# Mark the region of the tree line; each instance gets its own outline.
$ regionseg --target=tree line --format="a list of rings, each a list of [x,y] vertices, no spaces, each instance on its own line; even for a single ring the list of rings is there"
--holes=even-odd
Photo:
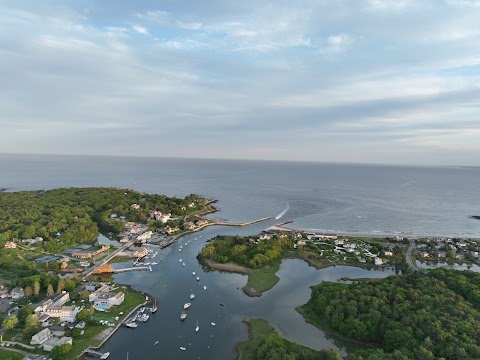
[[[344,284],[325,282],[314,287],[311,298],[305,307],[314,313],[328,326],[346,336],[366,342],[378,345],[376,349],[360,351],[348,356],[348,360],[403,359],[429,360],[434,359],[450,359],[463,360],[480,358],[480,347],[477,342],[480,337],[480,274],[469,271],[458,271],[447,269],[436,269],[425,272],[413,273],[401,276],[397,275],[384,279],[350,284]]]

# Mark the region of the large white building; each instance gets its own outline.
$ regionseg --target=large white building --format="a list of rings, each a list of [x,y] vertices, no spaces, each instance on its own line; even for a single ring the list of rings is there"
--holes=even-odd
[[[47,306],[43,312],[43,313],[48,315],[51,317],[60,319],[60,321],[73,322],[75,321],[76,313],[80,312],[81,308],[72,306]]]
[[[68,292],[64,291],[61,291],[63,292],[51,298],[45,300],[41,303],[34,309],[35,313],[41,313],[45,312],[45,309],[50,306],[62,306],[70,300],[70,296]]]
[[[110,292],[109,287],[104,284],[98,289],[89,295],[89,301],[94,303],[94,305],[101,305],[109,307],[116,305],[120,305],[124,300],[124,292],[114,293]]]

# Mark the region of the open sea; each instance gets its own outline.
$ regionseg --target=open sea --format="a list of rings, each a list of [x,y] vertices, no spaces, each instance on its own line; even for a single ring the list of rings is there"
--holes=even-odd
[[[396,273],[392,267],[378,271],[341,266],[316,271],[300,260],[284,260],[277,274],[281,280],[274,288],[257,298],[249,298],[240,290],[246,283],[246,276],[203,270],[195,257],[207,240],[217,234],[252,235],[275,223],[292,220],[291,227],[354,234],[400,234],[406,236],[436,235],[480,238],[480,221],[468,217],[480,214],[480,167],[411,167],[288,162],[213,160],[157,158],[24,155],[0,155],[0,187],[12,191],[44,189],[63,187],[123,187],[151,193],[161,193],[171,196],[182,196],[193,193],[217,200],[218,211],[210,217],[238,222],[270,216],[271,220],[244,228],[210,227],[195,235],[187,236],[162,252],[162,259],[152,272],[134,272],[115,275],[116,280],[152,295],[158,300],[159,311],[147,322],[134,329],[121,328],[100,350],[111,352],[111,359],[142,359],[235,359],[235,344],[247,338],[247,329],[241,320],[254,317],[264,318],[285,338],[316,349],[334,347],[343,354],[355,349],[355,345],[330,336],[306,323],[294,309],[309,299],[311,286],[322,281],[335,281],[342,277],[383,277]],[[192,291],[196,294],[186,320],[180,323],[179,316]],[[198,283],[192,275],[193,270],[201,278]],[[185,346],[188,351],[180,352],[179,346]],[[201,330],[195,333],[196,320]],[[180,255],[186,266],[179,264]],[[185,246],[180,254],[179,245]]]

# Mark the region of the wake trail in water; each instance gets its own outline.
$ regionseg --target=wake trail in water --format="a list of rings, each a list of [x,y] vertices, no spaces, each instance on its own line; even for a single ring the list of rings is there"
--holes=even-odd
[[[287,205],[285,209],[279,214],[274,218],[277,219],[277,220],[283,217],[288,211],[290,207],[289,208],[289,204],[287,201]]]

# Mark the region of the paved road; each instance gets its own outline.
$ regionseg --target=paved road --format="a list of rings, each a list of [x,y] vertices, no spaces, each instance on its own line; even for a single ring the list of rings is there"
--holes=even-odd
[[[410,269],[414,272],[418,271],[418,269],[412,260],[412,257],[411,257],[413,249],[414,249],[415,245],[415,240],[410,239],[409,242],[409,246],[406,252],[406,261]]]

